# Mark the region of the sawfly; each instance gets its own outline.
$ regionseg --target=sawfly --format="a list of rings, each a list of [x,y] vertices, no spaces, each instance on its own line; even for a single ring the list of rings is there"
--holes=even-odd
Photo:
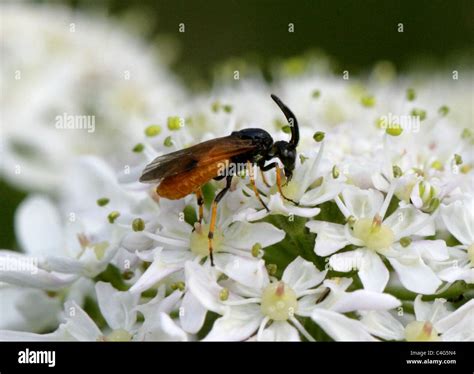
[[[282,111],[288,121],[291,132],[291,141],[274,141],[271,135],[265,130],[258,128],[248,128],[233,132],[228,136],[212,139],[181,150],[157,157],[145,167],[139,180],[140,182],[157,184],[156,192],[161,197],[173,200],[182,198],[192,193],[196,193],[199,210],[199,223],[202,223],[204,202],[201,187],[212,179],[218,180],[225,179],[226,185],[215,197],[211,207],[211,216],[208,236],[210,261],[213,266],[213,249],[212,244],[216,222],[218,203],[229,190],[231,186],[232,179],[235,174],[230,168],[232,164],[241,165],[246,165],[254,193],[267,212],[268,208],[263,201],[256,186],[253,169],[255,165],[260,169],[263,182],[268,186],[264,173],[272,169],[276,169],[276,183],[281,196],[294,204],[298,203],[286,197],[282,191],[282,172],[288,181],[292,178],[297,153],[296,148],[299,142],[299,129],[296,117],[290,109],[275,95],[270,96]],[[229,172],[222,175],[220,169],[224,163],[228,168]],[[277,161],[266,162],[278,157],[284,167],[282,171]]]

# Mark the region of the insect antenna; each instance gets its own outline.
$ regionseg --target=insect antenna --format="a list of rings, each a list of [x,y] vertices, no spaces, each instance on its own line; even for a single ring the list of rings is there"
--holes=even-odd
[[[280,108],[286,117],[291,129],[291,138],[289,143],[295,147],[295,149],[298,144],[299,140],[299,130],[298,123],[296,117],[293,113],[276,95],[272,94],[271,93],[271,97]]]

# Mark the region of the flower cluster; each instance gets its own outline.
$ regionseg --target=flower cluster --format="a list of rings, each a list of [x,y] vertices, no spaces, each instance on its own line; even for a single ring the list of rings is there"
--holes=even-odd
[[[60,174],[56,194],[32,194],[20,204],[15,217],[16,234],[23,253],[0,250],[0,293],[2,300],[0,340],[54,340],[109,341],[190,340],[275,341],[474,340],[474,302],[471,298],[474,280],[474,161],[472,151],[474,133],[469,128],[469,106],[462,106],[471,88],[461,80],[418,76],[394,77],[378,66],[370,77],[345,79],[319,68],[294,76],[282,69],[272,86],[257,77],[219,85],[211,92],[198,97],[169,99],[139,125],[141,135],[133,147],[71,157]],[[193,194],[176,201],[158,197],[156,187],[137,182],[142,170],[154,157],[247,127],[265,128],[278,141],[289,137],[282,115],[269,98],[271,91],[279,94],[298,117],[301,135],[294,177],[282,187],[283,197],[277,187],[274,172],[266,172],[266,181],[257,175],[257,186],[268,212],[256,198],[247,175],[235,175],[230,192],[220,201],[214,238],[214,266],[209,259],[208,240],[210,205],[217,191],[223,187],[222,181],[211,181],[204,186],[204,220],[199,222],[196,198]],[[140,91],[149,104],[155,96],[144,89]]]

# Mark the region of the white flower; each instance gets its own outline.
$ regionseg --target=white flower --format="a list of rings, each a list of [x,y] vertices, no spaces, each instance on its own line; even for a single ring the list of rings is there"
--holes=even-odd
[[[445,299],[437,299],[433,302],[423,302],[419,294],[414,302],[415,318],[407,321],[393,313],[382,311],[375,311],[362,313],[361,321],[367,330],[373,335],[386,340],[429,341],[470,341],[474,340],[474,331],[472,328],[474,321],[474,300],[471,300],[456,310],[449,310]]]
[[[321,286],[316,288],[324,279],[326,272],[319,272],[313,264],[298,257],[284,271],[280,281],[276,280],[272,282],[267,278],[265,283],[260,287],[249,287],[230,281],[224,281],[218,284],[213,276],[194,263],[187,263],[186,268],[189,291],[208,309],[223,315],[217,319],[205,340],[244,340],[250,338],[257,331],[256,340],[300,340],[299,333],[310,341],[315,340],[306,330],[296,316],[310,317],[331,335],[334,339],[347,340],[371,340],[370,336],[364,332],[358,322],[340,314],[358,309],[389,309],[398,306],[399,302],[393,296],[358,290],[355,294],[345,292],[351,281],[346,279],[340,286],[338,282],[326,282]],[[322,300],[322,296],[330,288],[329,296]],[[223,292],[228,294],[228,298],[222,298]],[[342,322],[344,326],[338,326]]]
[[[387,218],[384,218],[395,189],[395,183],[384,199],[381,193],[375,190],[364,190],[354,187],[346,187],[342,193],[342,200],[337,197],[336,201],[344,216],[350,221],[344,225],[329,222],[313,221],[307,223],[307,227],[313,232],[317,233],[314,250],[317,255],[324,256],[332,255],[328,261],[333,270],[346,272],[354,269],[358,269],[358,274],[365,288],[379,292],[383,291],[389,279],[389,272],[383,262],[382,258],[386,258],[394,268],[398,276],[405,287],[415,292],[433,294],[442,283],[431,268],[426,265],[423,258],[432,256],[440,260],[448,258],[444,241],[429,241],[412,239],[412,236],[426,236],[434,234],[434,227],[431,216],[421,212],[409,205],[400,207]],[[349,245],[361,248],[338,254],[332,254]]]
[[[252,256],[251,250],[255,245],[264,248],[281,241],[285,235],[283,231],[268,223],[232,222],[232,216],[225,208],[225,203],[221,202],[223,208],[219,210],[213,245],[213,255],[216,269],[233,279],[247,285],[259,285],[263,283],[264,261]],[[153,250],[153,261],[138,281],[131,288],[131,292],[140,292],[146,290],[165,277],[184,268],[186,261],[199,261],[209,256],[208,241],[208,231],[209,225],[203,222],[202,224],[196,223],[194,228],[182,219],[182,212],[176,211],[168,211],[161,221],[161,228],[156,232],[141,231],[142,237],[148,238],[160,246]]]
[[[289,182],[285,182],[282,187],[282,191],[285,196],[283,198],[277,188],[276,179],[276,171],[273,169],[266,174],[271,187],[266,186],[262,181],[257,178],[258,186],[259,190],[263,191],[262,199],[270,211],[265,210],[258,201],[252,200],[247,203],[250,207],[241,210],[236,216],[235,220],[244,220],[254,221],[259,220],[265,217],[269,214],[281,214],[287,216],[292,215],[309,218],[319,214],[320,209],[316,206],[332,199],[340,192],[343,186],[341,179],[337,180],[331,174],[326,171],[321,171],[321,165],[324,147],[324,142],[322,142],[317,153],[309,152],[308,155],[302,154],[304,162],[297,160],[296,167],[292,178]],[[252,189],[246,186],[244,190],[249,196],[254,196]]]
[[[22,4],[1,4],[1,10],[4,20],[0,26],[5,53],[2,60],[1,91],[10,93],[2,97],[1,113],[2,123],[2,134],[0,141],[2,160],[0,172],[12,183],[25,188],[50,192],[60,184],[69,162],[76,155],[93,154],[106,156],[120,168],[131,158],[131,150],[138,141],[147,125],[167,116],[176,115],[174,108],[184,101],[184,93],[181,86],[163,64],[161,55],[134,37],[130,37],[109,20],[97,17],[93,18],[64,7]],[[56,120],[65,113],[70,116],[94,118],[94,127],[69,129],[58,128]]]
[[[181,296],[180,291],[176,291],[165,298],[163,286],[158,292],[154,299],[145,304],[138,305],[139,295],[115,290],[109,283],[98,282],[95,287],[100,311],[107,323],[108,328],[102,331],[80,306],[75,301],[66,301],[64,308],[65,321],[54,332],[47,334],[38,334],[26,332],[7,330],[0,330],[0,341],[25,340],[29,341],[38,340],[42,341],[51,340],[98,341],[163,340],[188,340],[185,332],[179,328],[168,315],[174,309]],[[146,320],[140,325],[137,321],[137,314],[139,310]]]
[[[457,280],[463,280],[469,283],[474,283],[474,200],[470,197],[454,201],[448,205],[441,205],[441,216],[444,224],[449,231],[461,244],[456,247],[450,247],[449,251],[451,255],[449,260],[446,261],[437,275],[442,279],[449,282],[453,282]]]

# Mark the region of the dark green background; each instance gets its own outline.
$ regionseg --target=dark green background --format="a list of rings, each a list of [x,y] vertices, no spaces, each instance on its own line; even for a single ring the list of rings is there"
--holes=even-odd
[[[391,60],[399,70],[405,70],[422,61],[425,66],[436,67],[451,66],[460,62],[459,56],[468,57],[467,61],[472,64],[472,47],[474,43],[474,0],[442,1],[438,0],[412,1],[346,1],[289,1],[271,0],[217,1],[152,0],[146,1],[90,0],[48,1],[65,4],[87,13],[106,13],[130,30],[143,36],[151,43],[164,36],[174,41],[178,53],[170,67],[189,84],[200,83],[200,87],[210,84],[214,67],[230,58],[238,57],[257,63],[270,79],[269,64],[276,58],[285,58],[302,54],[311,50],[321,50],[333,57],[340,67],[354,71],[369,69],[376,61]],[[0,248],[11,248],[15,246],[13,232],[13,211],[25,194],[8,186],[0,180],[0,190],[2,204],[0,218]],[[287,33],[288,22],[295,23],[295,34]],[[186,33],[178,33],[178,25],[182,21],[186,26]],[[397,33],[397,25],[401,21],[404,25],[404,33]]]
[[[434,64],[442,62],[459,50],[465,50],[474,44],[474,0],[443,0],[393,0],[389,1],[361,0],[299,0],[253,0],[205,1],[177,0],[123,1],[87,1],[75,0],[69,2],[80,9],[106,8],[110,14],[119,17],[132,10],[137,14],[142,14],[147,37],[151,39],[157,34],[166,34],[174,37],[178,40],[181,52],[175,66],[179,72],[209,78],[211,70],[215,64],[232,57],[248,57],[256,60],[267,66],[268,61],[276,57],[287,57],[300,54],[312,49],[320,49],[332,56],[345,68],[356,70],[367,68],[379,60],[391,60],[400,69],[406,68],[416,59],[430,57]],[[288,22],[295,23],[295,34],[287,33]],[[186,33],[178,33],[178,25],[181,21],[186,24]],[[397,33],[397,25],[401,21],[404,25],[404,33]]]

